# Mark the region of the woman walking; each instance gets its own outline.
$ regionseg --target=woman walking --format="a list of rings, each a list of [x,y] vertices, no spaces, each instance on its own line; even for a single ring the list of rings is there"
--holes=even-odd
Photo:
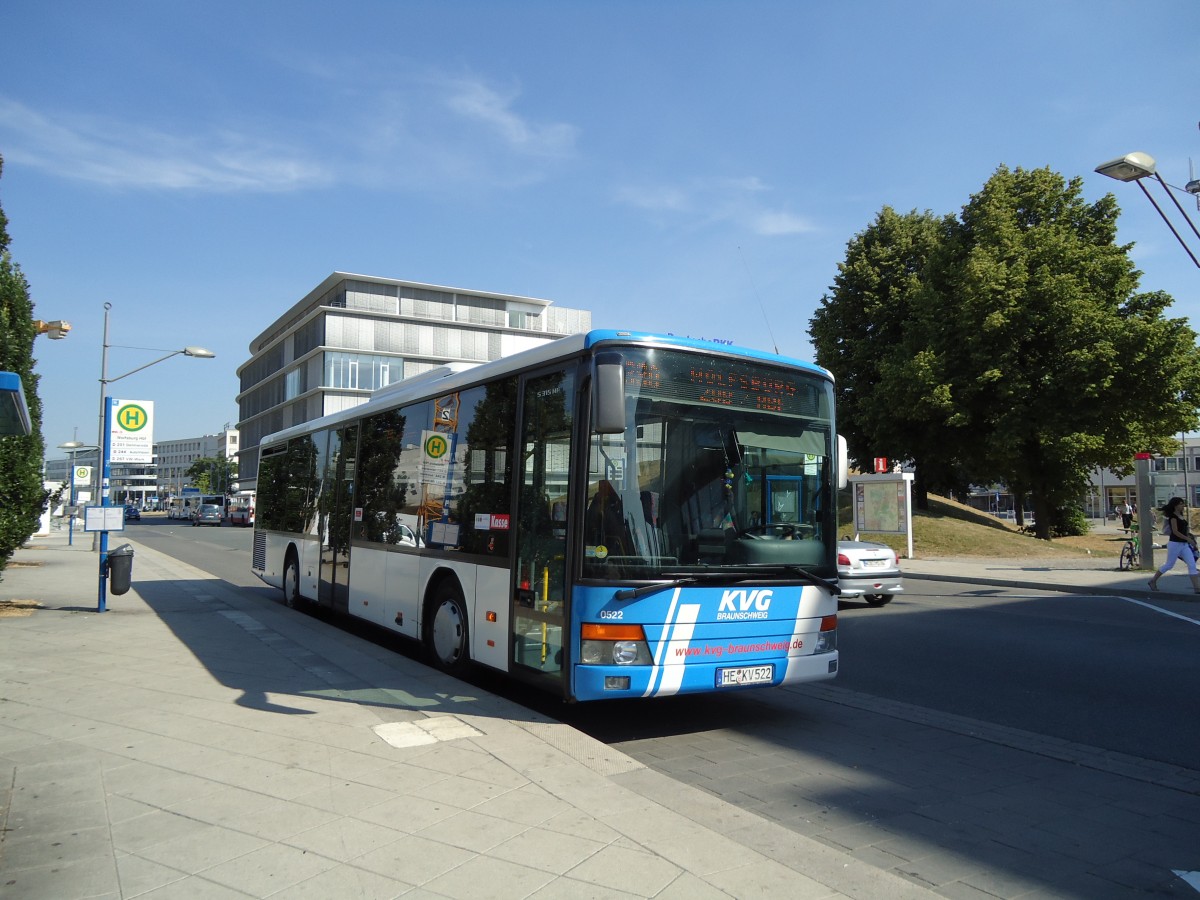
[[[1188,522],[1185,514],[1186,506],[1184,499],[1180,497],[1173,497],[1161,510],[1169,527],[1166,563],[1155,572],[1149,582],[1149,586],[1152,591],[1158,591],[1157,582],[1161,576],[1172,569],[1178,559],[1182,559],[1188,567],[1188,571],[1195,593],[1200,594],[1200,572],[1197,568],[1196,558],[1197,550],[1195,540],[1190,534]]]

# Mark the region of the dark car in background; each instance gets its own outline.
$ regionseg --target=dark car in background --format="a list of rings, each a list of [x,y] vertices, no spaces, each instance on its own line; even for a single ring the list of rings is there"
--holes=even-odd
[[[124,509],[124,520],[127,522],[136,521],[140,521],[141,517],[141,513],[137,506],[131,505],[127,505]]]

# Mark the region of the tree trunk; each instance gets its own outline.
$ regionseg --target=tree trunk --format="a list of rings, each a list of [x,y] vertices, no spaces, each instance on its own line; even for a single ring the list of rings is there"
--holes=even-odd
[[[929,507],[929,495],[927,479],[924,475],[921,464],[917,461],[915,468],[913,487],[913,499],[915,508],[924,511],[928,511]]]

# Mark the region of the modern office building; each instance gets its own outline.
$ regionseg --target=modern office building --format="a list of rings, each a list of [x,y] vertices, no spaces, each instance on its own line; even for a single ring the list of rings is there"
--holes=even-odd
[[[257,452],[262,436],[363,403],[378,388],[450,362],[486,362],[592,327],[590,311],[553,306],[551,300],[433,285],[394,279],[334,272],[282,315],[250,343],[251,358],[239,368],[239,481],[244,489],[253,488],[257,474]]]

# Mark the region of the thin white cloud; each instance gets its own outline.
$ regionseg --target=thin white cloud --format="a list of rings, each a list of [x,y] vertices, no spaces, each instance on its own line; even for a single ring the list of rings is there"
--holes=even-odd
[[[784,236],[811,232],[817,230],[813,224],[802,217],[783,210],[770,208],[762,202],[771,192],[770,187],[754,176],[721,178],[685,185],[663,184],[620,187],[615,194],[617,202],[663,216],[681,220],[690,227],[694,227],[719,223],[728,224],[760,236]]]
[[[439,71],[395,75],[377,94],[358,95],[355,122],[343,126],[355,133],[357,155],[347,160],[347,179],[358,184],[414,190],[508,190],[540,182],[552,175],[574,156],[580,129],[562,122],[540,122],[516,111],[518,96],[515,90],[501,91],[482,79],[470,76],[447,77]]]
[[[44,115],[10,99],[0,98],[0,128],[6,158],[56,175],[116,188],[141,188],[214,192],[251,191],[285,191],[329,181],[321,166],[292,151],[256,136],[227,131],[205,135],[177,136],[135,124],[91,115]]]
[[[481,81],[463,79],[448,82],[450,90],[445,102],[449,109],[469,122],[477,123],[500,138],[508,147],[517,152],[534,156],[560,157],[569,154],[573,149],[578,133],[577,127],[561,123],[535,125],[515,113],[511,107],[516,96],[512,91],[507,97]]]
[[[763,210],[752,215],[748,220],[748,224],[754,233],[765,236],[779,236],[806,233],[817,230],[812,224],[803,218],[784,211],[777,211]]]
[[[6,159],[63,177],[114,187],[218,192],[289,191],[339,183],[399,190],[506,189],[542,181],[575,152],[580,129],[568,123],[537,120],[517,112],[518,91],[497,89],[483,79],[424,72],[396,76],[387,86],[347,83],[339,72],[311,80],[325,84],[312,95],[326,98],[327,114],[293,123],[274,115],[269,136],[259,117],[241,110],[246,127],[199,128],[187,134],[101,116],[35,110],[13,99],[0,97],[0,144]]]
[[[657,185],[649,187],[623,187],[617,190],[617,199],[620,203],[651,211],[688,212],[691,208],[690,198],[686,191],[676,186]]]

